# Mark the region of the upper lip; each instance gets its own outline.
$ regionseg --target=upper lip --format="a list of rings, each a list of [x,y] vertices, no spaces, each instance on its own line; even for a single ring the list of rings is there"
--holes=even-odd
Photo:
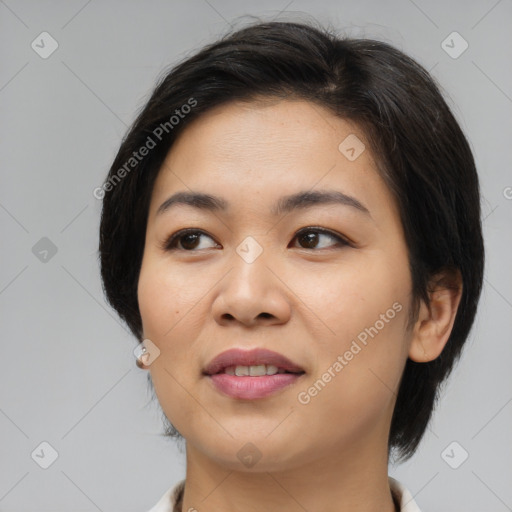
[[[216,356],[206,367],[203,372],[205,375],[213,375],[221,372],[229,367],[241,365],[240,366],[272,365],[290,372],[303,374],[304,370],[285,356],[276,352],[261,348],[257,348],[252,350],[232,349],[228,350]]]

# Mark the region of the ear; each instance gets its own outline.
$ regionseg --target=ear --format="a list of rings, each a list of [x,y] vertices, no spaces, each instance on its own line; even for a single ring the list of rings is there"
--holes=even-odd
[[[462,294],[463,285],[461,275],[459,270],[446,269],[436,274],[429,282],[428,291],[430,302],[429,307],[422,300],[418,318],[413,330],[411,342],[409,349],[409,358],[416,362],[427,362],[435,360],[441,353],[445,346],[451,333]]]

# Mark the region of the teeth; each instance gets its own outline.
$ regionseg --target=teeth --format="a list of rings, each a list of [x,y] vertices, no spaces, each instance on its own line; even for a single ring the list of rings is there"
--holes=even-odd
[[[224,373],[229,375],[244,376],[256,376],[273,375],[279,373],[286,373],[286,371],[275,366],[271,365],[266,365],[244,366],[237,365],[236,367],[234,366],[225,368]]]
[[[266,365],[259,365],[255,366],[250,366],[249,369],[249,375],[252,376],[261,376],[266,375],[267,369],[266,370]]]
[[[235,371],[235,375],[238,376],[248,376],[250,372],[250,367],[242,366],[236,366]]]

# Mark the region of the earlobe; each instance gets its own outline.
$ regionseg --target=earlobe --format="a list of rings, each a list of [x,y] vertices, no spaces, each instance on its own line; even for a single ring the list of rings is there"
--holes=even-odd
[[[429,294],[430,302],[429,307],[422,301],[416,323],[413,330],[409,352],[409,358],[416,362],[427,362],[435,360],[442,352],[450,336],[461,299],[463,286],[460,271],[456,270],[445,270],[435,275],[429,283]]]

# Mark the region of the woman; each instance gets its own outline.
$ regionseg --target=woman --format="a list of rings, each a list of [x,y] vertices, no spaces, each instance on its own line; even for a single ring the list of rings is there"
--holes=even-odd
[[[388,459],[406,460],[415,452],[431,417],[439,387],[456,362],[473,323],[482,285],[484,260],[478,177],[469,145],[432,78],[419,64],[388,44],[372,40],[341,38],[318,27],[297,23],[258,23],[228,35],[177,65],[163,77],[126,136],[105,181],[100,236],[101,273],[107,298],[140,342],[137,364],[146,370],[168,424],[167,434],[186,441],[186,478],[170,488],[150,512],[177,511],[287,510],[383,512],[419,510],[406,487],[388,476]]]

